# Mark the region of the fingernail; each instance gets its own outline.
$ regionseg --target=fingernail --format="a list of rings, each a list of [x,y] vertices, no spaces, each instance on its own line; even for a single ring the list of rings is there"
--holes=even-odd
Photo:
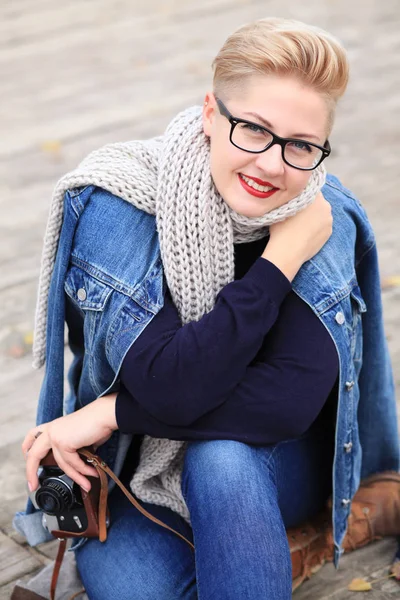
[[[28,487],[30,492],[34,491],[33,490],[33,487],[29,481],[28,483]]]

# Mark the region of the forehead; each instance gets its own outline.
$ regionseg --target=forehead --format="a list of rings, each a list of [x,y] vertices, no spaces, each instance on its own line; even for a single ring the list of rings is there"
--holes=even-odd
[[[256,113],[269,122],[276,133],[284,137],[289,137],[295,133],[306,132],[318,136],[323,140],[327,135],[329,119],[329,109],[326,99],[317,91],[293,77],[267,75],[269,76],[252,76],[243,81],[241,87],[229,93],[229,109],[235,116],[257,121],[255,117],[247,113]]]

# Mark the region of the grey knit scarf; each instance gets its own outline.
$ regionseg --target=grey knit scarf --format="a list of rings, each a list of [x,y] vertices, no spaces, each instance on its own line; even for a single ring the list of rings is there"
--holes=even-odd
[[[146,212],[155,215],[165,276],[174,302],[184,324],[199,319],[214,306],[216,297],[220,290],[234,279],[234,243],[242,243],[259,239],[267,234],[269,225],[283,220],[309,205],[325,182],[325,170],[322,165],[313,171],[306,187],[301,194],[284,205],[258,218],[248,218],[233,211],[223,200],[214,186],[209,167],[209,141],[202,129],[201,107],[192,107],[178,114],[169,125],[164,135],[153,139],[108,145],[92,153],[73,171],[65,175],[57,184],[54,192],[44,241],[36,315],[33,353],[34,367],[39,368],[45,363],[46,330],[48,295],[63,216],[63,198],[66,190],[86,185],[96,185],[116,195]],[[146,436],[142,442],[140,462],[131,483],[132,490],[141,500],[169,507],[189,521],[189,513],[181,493],[181,474],[185,445],[181,442],[157,439]]]

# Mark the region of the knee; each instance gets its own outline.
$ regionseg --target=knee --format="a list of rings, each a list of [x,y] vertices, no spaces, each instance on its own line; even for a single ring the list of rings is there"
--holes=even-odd
[[[212,440],[208,441],[193,442],[189,443],[187,449],[185,457],[185,469],[194,472],[198,475],[204,475],[211,476],[215,474],[221,475],[223,473],[233,477],[241,471],[243,465],[252,461],[253,449],[249,446],[240,442],[225,440]]]
[[[189,488],[199,490],[203,492],[221,494],[225,491],[230,493],[234,490],[238,490],[248,486],[252,487],[260,484],[264,478],[268,478],[268,471],[256,447],[239,442],[227,440],[214,440],[189,443],[187,448],[183,471],[182,488],[184,495],[188,493]]]

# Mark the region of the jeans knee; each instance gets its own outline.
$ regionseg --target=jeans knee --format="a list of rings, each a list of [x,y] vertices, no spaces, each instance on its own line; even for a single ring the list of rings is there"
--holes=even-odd
[[[229,440],[214,440],[189,443],[186,451],[182,483],[182,490],[184,495],[188,494],[189,488],[204,493],[221,495],[225,492],[230,493],[244,489],[264,487],[270,475],[269,471],[262,456],[258,453],[257,448],[243,443]]]
[[[188,444],[185,458],[185,469],[195,471],[199,475],[205,474],[208,478],[212,474],[216,474],[220,475],[223,473],[233,475],[240,472],[243,466],[252,460],[252,448],[249,446],[240,442],[225,440],[212,440],[208,441],[192,442]]]

